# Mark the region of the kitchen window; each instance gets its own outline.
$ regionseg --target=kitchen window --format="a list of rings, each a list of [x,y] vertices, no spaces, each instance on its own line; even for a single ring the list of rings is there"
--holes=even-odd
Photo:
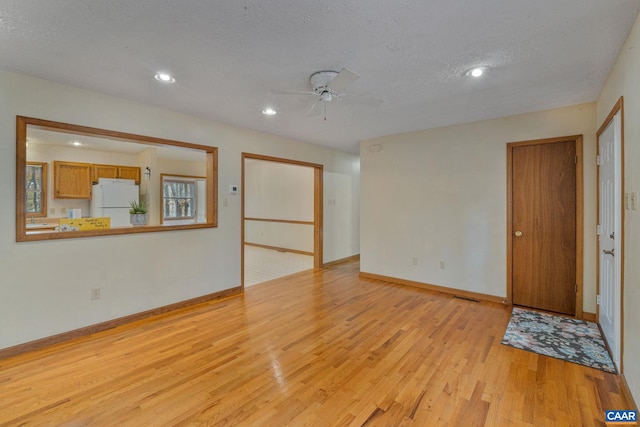
[[[41,217],[47,215],[47,163],[35,162],[27,162],[26,169],[25,196],[25,213],[27,217]]]
[[[162,219],[163,223],[176,224],[184,224],[204,222],[206,219],[206,206],[205,199],[206,177],[180,176],[162,174]]]

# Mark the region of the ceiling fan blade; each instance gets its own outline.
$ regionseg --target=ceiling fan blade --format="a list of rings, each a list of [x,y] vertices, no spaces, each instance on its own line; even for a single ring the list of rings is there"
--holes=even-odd
[[[336,76],[326,87],[336,93],[341,93],[361,76],[345,68],[342,69]]]
[[[313,104],[311,108],[308,111],[306,115],[309,116],[319,116],[323,115],[324,110],[323,106],[324,102],[319,99],[317,99]]]
[[[309,91],[269,91],[270,94],[279,95],[310,95],[315,96],[319,95],[315,92]]]
[[[371,96],[360,95],[348,94],[342,94],[337,97],[341,102],[350,104],[373,105],[378,106],[385,102],[381,99]]]

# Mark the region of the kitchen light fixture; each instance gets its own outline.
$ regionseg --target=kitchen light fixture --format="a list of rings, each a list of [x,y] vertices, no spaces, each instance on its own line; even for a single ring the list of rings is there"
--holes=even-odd
[[[167,83],[168,84],[173,83],[175,82],[175,78],[171,75],[167,73],[163,72],[159,72],[155,74],[155,79],[163,83]]]
[[[262,112],[264,115],[271,116],[276,114],[277,113],[273,108],[267,107],[269,108],[265,108]]]

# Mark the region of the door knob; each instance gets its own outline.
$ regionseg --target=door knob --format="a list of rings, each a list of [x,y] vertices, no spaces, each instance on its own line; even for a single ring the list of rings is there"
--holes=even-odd
[[[611,255],[614,256],[614,250],[616,249],[611,249],[613,250],[608,251],[610,250],[603,250],[603,253],[607,255]]]
[[[524,234],[520,231],[515,231],[514,235],[517,237],[520,237]]]

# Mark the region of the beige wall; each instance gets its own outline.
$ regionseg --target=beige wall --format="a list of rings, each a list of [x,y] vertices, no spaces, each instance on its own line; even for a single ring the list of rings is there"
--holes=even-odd
[[[244,172],[245,198],[245,217],[251,218],[291,220],[314,222],[314,182],[315,172],[313,167],[252,159],[246,159]],[[314,225],[252,221],[245,221],[245,242],[309,252],[314,252]]]
[[[621,50],[615,66],[597,102],[597,125],[601,126],[620,96],[624,97],[624,192],[640,191],[640,123],[638,119],[640,111],[640,21],[638,19]],[[625,210],[624,231],[624,295],[623,300],[624,322],[623,350],[622,354],[624,374],[636,402],[640,404],[640,311],[637,307],[640,303],[640,221],[640,211]]]
[[[326,174],[355,177],[359,156],[197,118],[162,109],[25,76],[0,71],[0,198],[0,228],[0,349],[134,313],[234,287],[240,285],[240,195],[228,195],[229,185],[241,183],[241,152],[247,152],[323,164]],[[15,115],[21,115],[219,147],[219,228],[25,243],[15,243]],[[325,212],[324,262],[359,254],[357,223],[344,221],[344,217],[352,218],[359,195],[356,187],[350,199],[337,209]],[[332,187],[337,182],[331,179],[324,186],[328,195],[341,191]],[[92,288],[101,288],[101,299],[93,302],[90,298]],[[332,237],[342,232],[351,238],[346,242]],[[351,229],[333,230],[335,224],[346,224]]]
[[[584,154],[584,239],[585,243],[584,284],[584,310],[595,314],[595,236],[595,103],[563,108],[405,134],[361,142],[361,271],[370,273],[502,297],[506,297],[506,144],[510,142],[582,134]],[[379,144],[380,151],[369,150]],[[445,269],[440,268],[441,261],[445,263]],[[415,256],[417,265],[411,261]]]

